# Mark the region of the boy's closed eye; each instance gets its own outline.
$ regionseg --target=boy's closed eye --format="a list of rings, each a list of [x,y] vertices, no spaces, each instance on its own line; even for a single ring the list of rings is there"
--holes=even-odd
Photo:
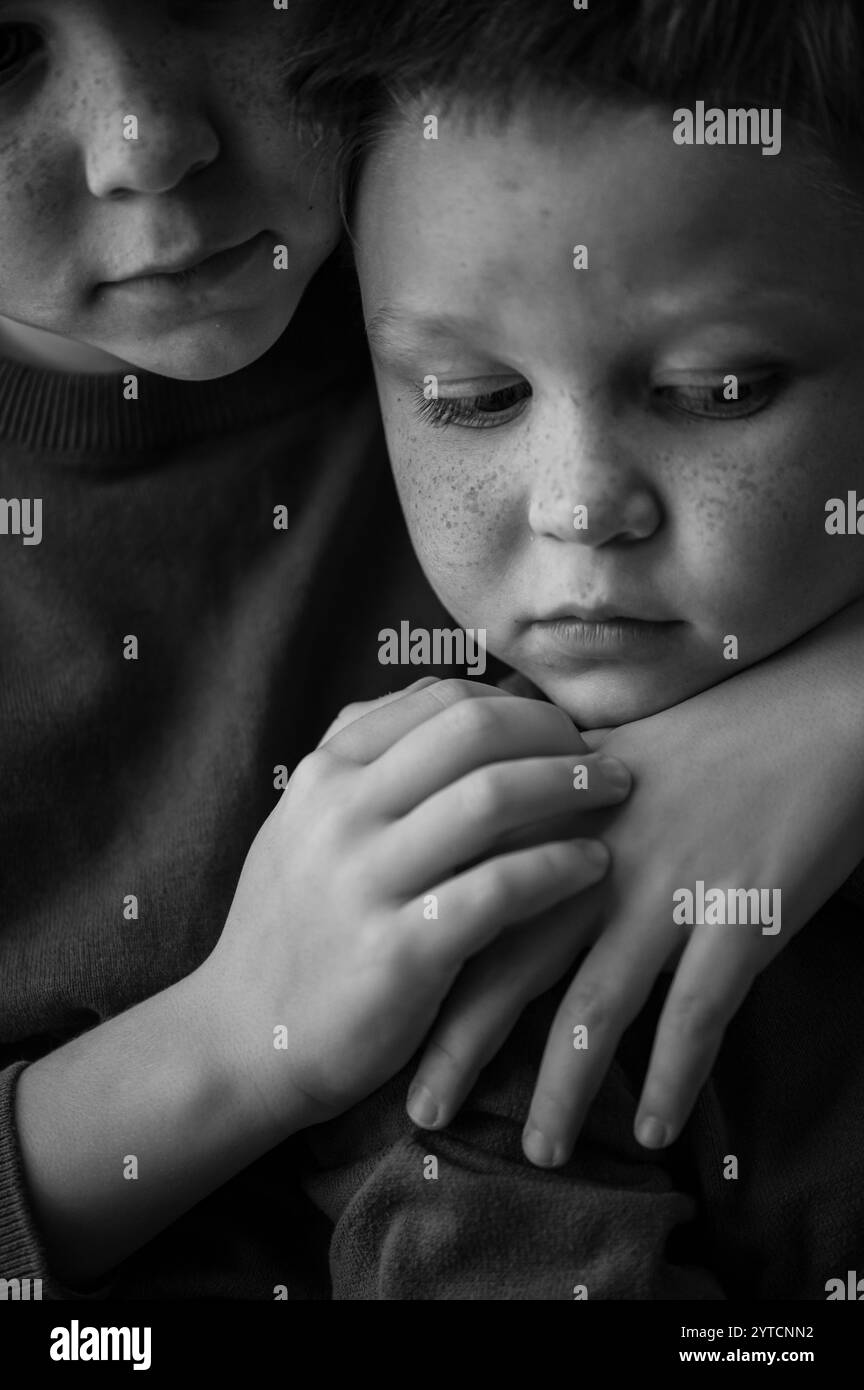
[[[419,419],[435,427],[454,425],[464,428],[487,428],[501,426],[519,418],[533,394],[530,383],[521,379],[508,380],[499,385],[496,377],[483,382],[471,383],[438,382],[433,395],[428,384],[414,384],[416,412]],[[720,380],[716,374],[702,374],[706,380],[654,386],[651,392],[653,400],[683,414],[719,420],[744,418],[769,406],[782,388],[785,380],[780,372],[766,370],[762,375],[748,377],[727,371]]]
[[[495,377],[481,383],[438,383],[434,394],[430,394],[429,385],[414,385],[417,418],[437,427],[453,424],[468,428],[483,428],[501,425],[517,418],[532,394],[530,384],[520,379],[504,380],[500,385]]]

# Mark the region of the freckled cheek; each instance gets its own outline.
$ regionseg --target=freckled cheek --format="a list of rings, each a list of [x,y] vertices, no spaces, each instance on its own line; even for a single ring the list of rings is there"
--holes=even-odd
[[[823,568],[822,523],[824,486],[812,459],[785,451],[774,460],[765,452],[750,460],[740,456],[709,473],[703,470],[677,511],[677,557],[684,575],[694,611],[725,624],[762,627],[795,601],[795,594],[810,594],[815,576]]]
[[[491,581],[500,568],[501,554],[494,506],[490,506],[491,481],[456,450],[431,443],[426,434],[407,430],[397,442],[391,433],[391,457],[395,458],[394,474],[412,539],[425,568],[441,590],[455,596]]]
[[[4,282],[24,276],[52,277],[70,254],[69,235],[75,207],[74,193],[71,187],[68,153],[56,149],[47,132],[44,139],[37,129],[25,139],[0,145],[0,273]]]
[[[447,562],[461,551],[469,539],[470,522],[467,526],[462,504],[462,494],[455,472],[428,450],[424,450],[413,437],[400,451],[394,472],[405,515],[415,544],[424,557],[434,562]]]

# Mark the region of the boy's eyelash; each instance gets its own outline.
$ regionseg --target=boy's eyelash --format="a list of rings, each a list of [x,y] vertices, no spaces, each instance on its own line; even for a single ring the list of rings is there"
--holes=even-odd
[[[422,386],[414,385],[415,415],[425,423],[438,428],[454,425],[470,428],[490,428],[507,423],[521,413],[525,403],[533,393],[529,382],[518,381],[488,393],[456,398],[428,398]]]
[[[658,387],[654,389],[654,396],[664,401],[668,408],[678,413],[697,418],[720,421],[741,419],[757,414],[774,400],[784,383],[781,373],[776,372],[751,380],[737,379],[737,397],[728,399],[724,395],[725,387],[723,383],[699,385]],[[674,396],[690,398],[690,406],[676,402]],[[708,408],[702,409],[697,408],[700,401]]]
[[[654,388],[653,395],[675,413],[702,420],[731,421],[755,415],[772,403],[784,384],[781,373],[775,372],[752,380],[738,378],[736,398],[727,399],[724,394],[725,383],[697,385],[663,386]],[[428,397],[423,387],[414,385],[415,414],[423,422],[433,427],[491,428],[508,423],[522,413],[525,403],[533,393],[528,381],[518,381],[488,393],[463,397]]]

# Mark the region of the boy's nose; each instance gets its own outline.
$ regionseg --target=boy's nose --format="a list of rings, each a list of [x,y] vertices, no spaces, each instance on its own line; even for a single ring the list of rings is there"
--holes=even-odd
[[[559,463],[548,461],[536,474],[531,486],[528,521],[533,535],[571,542],[594,548],[615,541],[633,541],[647,539],[661,526],[663,518],[662,501],[648,474],[607,438],[606,444],[580,430],[579,439],[572,438]]]

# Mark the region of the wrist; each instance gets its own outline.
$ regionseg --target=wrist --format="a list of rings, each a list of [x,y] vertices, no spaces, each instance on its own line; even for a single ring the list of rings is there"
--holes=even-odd
[[[305,1122],[301,1105],[286,1105],[278,1125],[261,1104],[232,1047],[206,973],[198,971],[28,1065],[19,1076],[16,1094],[16,1118],[24,1178],[41,1236],[56,1277],[68,1288],[86,1288]]]
[[[259,1155],[321,1119],[318,1106],[295,1087],[288,1071],[285,1051],[274,1048],[274,1033],[257,1017],[250,1029],[249,1011],[244,1011],[241,1023],[224,1002],[212,956],[174,988],[179,991],[178,1001],[194,1035],[203,1106],[216,1103],[238,1133],[244,1135]]]

